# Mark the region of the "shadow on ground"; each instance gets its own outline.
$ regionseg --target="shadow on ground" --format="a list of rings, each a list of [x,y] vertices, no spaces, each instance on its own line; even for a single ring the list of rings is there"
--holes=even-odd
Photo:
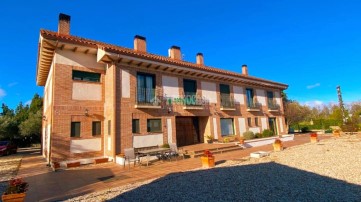
[[[216,201],[358,201],[361,197],[361,186],[353,184],[286,166],[272,162],[253,165],[236,166],[171,174],[156,180],[149,184],[144,185],[130,191],[124,193],[110,200],[111,201]]]

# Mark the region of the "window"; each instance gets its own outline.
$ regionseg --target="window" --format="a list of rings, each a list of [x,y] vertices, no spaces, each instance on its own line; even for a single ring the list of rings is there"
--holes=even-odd
[[[221,106],[224,107],[234,107],[234,103],[230,96],[230,87],[229,85],[221,84],[220,85],[220,94]]]
[[[195,80],[191,80],[185,79],[183,80],[183,84],[184,92],[185,96],[191,96],[196,95],[197,89],[197,84]]]
[[[72,79],[75,80],[79,80],[93,82],[100,82],[100,78],[101,74],[99,73],[86,72],[82,71],[74,70],[72,72]]]
[[[138,73],[137,76],[137,102],[140,103],[153,103],[155,100],[155,75],[142,73]]]
[[[274,95],[272,91],[267,91],[267,97],[268,103],[272,103],[274,98]]]
[[[80,122],[71,122],[71,137],[80,137],[80,127],[81,129],[80,125],[81,126]]]
[[[231,118],[221,118],[221,135],[223,136],[234,135],[233,119]]]
[[[247,118],[248,126],[251,127],[252,126],[251,119],[252,118]]]
[[[108,134],[110,137],[111,133],[111,120],[108,120]]]
[[[229,96],[230,92],[230,86],[229,85],[221,84],[220,85],[220,93],[223,94],[228,94]]]
[[[253,89],[247,88],[246,90],[247,102],[247,106],[250,107],[254,105],[253,99],[254,95]]]
[[[95,121],[93,122],[92,123],[92,135],[94,136],[101,135],[101,122],[99,121]]]
[[[133,119],[132,122],[132,133],[140,133],[139,120],[140,119]]]
[[[255,126],[259,126],[258,122],[258,118],[257,116],[254,120],[255,122]]]
[[[161,121],[161,119],[148,119],[147,122],[147,132],[162,132]]]

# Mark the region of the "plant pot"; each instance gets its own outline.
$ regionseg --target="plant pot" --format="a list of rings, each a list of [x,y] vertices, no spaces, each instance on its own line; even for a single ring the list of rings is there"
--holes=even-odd
[[[10,194],[4,195],[3,193],[2,197],[2,201],[5,202],[23,202],[25,199],[26,193],[19,193],[15,194]]]
[[[311,143],[317,143],[318,142],[318,138],[317,133],[313,133],[310,135],[310,139]]]
[[[282,151],[283,149],[282,143],[273,143],[274,152],[275,151]]]
[[[340,132],[338,131],[333,131],[333,136],[336,137],[340,137]]]
[[[213,140],[207,140],[208,145],[209,144],[212,144],[213,142]]]
[[[246,143],[245,142],[245,140],[243,139],[239,139],[239,143],[242,144]]]
[[[202,164],[202,168],[210,168],[215,167],[215,158],[214,156],[210,157],[206,157],[202,156],[201,158]]]

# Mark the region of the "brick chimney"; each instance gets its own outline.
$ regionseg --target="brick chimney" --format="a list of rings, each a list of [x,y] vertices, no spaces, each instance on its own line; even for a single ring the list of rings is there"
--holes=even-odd
[[[58,33],[60,34],[64,34],[69,35],[70,33],[70,18],[72,18],[68,15],[60,13],[59,16],[58,29]]]
[[[204,65],[204,58],[202,53],[197,53],[196,58],[196,64],[200,65]]]
[[[248,68],[246,64],[242,65],[242,74],[248,76]]]
[[[169,50],[169,57],[176,60],[182,60],[181,56],[181,52],[180,47],[176,46],[172,46]]]
[[[134,50],[141,52],[146,52],[146,38],[142,36],[136,35],[134,38]]]

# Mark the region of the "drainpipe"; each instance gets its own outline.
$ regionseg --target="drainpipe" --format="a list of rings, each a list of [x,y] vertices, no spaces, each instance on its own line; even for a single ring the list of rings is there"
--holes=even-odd
[[[116,85],[117,87],[116,77],[117,79],[116,70],[116,66],[114,62],[112,62],[113,72],[113,124],[112,141],[112,150],[113,162],[115,162],[116,158],[116,133],[117,119],[116,121],[117,115],[117,109],[116,111],[117,103],[116,105],[117,97],[117,92]]]

